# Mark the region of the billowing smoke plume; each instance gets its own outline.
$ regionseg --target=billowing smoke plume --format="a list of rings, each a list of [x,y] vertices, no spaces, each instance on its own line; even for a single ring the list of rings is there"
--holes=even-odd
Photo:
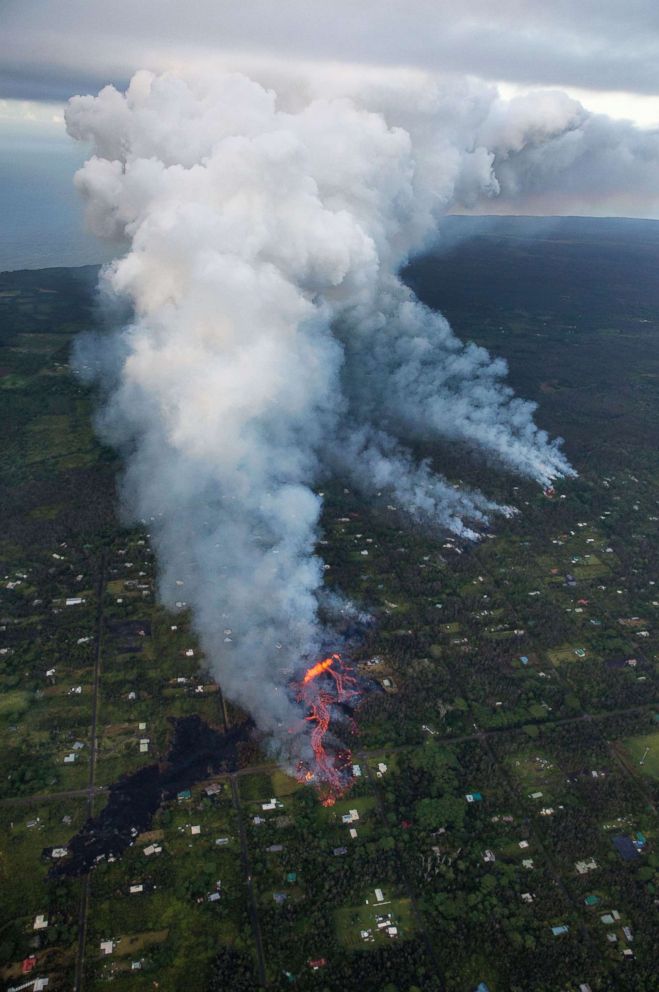
[[[139,72],[124,96],[109,86],[96,97],[75,97],[67,110],[70,135],[93,142],[95,153],[77,175],[76,184],[87,200],[89,222],[98,235],[128,239],[127,252],[102,272],[104,294],[131,302],[132,318],[95,352],[107,393],[100,422],[103,435],[125,453],[124,500],[134,519],[147,519],[160,564],[160,594],[167,606],[190,605],[203,647],[228,697],[248,709],[288,756],[305,756],[309,737],[286,683],[303,658],[313,658],[325,635],[317,619],[324,565],[316,550],[321,499],[314,488],[326,472],[337,472],[365,494],[383,493],[416,520],[471,538],[499,507],[477,492],[456,488],[414,459],[406,442],[438,437],[455,440],[542,484],[572,471],[557,445],[532,423],[533,405],[515,398],[504,382],[506,364],[457,339],[444,318],[421,305],[397,277],[402,263],[433,237],[439,218],[450,206],[499,193],[498,160],[508,187],[513,183],[515,157],[524,159],[518,182],[525,182],[533,152],[560,140],[580,123],[575,108],[551,99],[537,120],[526,107],[504,106],[490,89],[443,94],[372,93],[366,96],[278,100],[277,94],[240,75],[185,79]]]

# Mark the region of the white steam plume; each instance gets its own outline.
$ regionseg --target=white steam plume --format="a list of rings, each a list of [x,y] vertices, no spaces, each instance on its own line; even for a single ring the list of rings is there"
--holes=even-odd
[[[338,469],[366,494],[385,491],[414,518],[471,538],[492,512],[509,512],[476,492],[456,488],[413,459],[404,441],[441,436],[458,440],[541,484],[572,472],[558,446],[532,423],[533,405],[514,398],[503,380],[506,364],[457,339],[444,318],[421,305],[397,277],[401,263],[428,242],[446,208],[500,191],[494,162],[504,154],[508,172],[527,142],[550,144],[575,124],[571,115],[545,111],[543,120],[508,118],[493,90],[472,88],[456,94],[378,92],[279,102],[274,92],[238,74],[187,78],[138,72],[125,95],[108,86],[96,97],[75,97],[66,112],[70,135],[93,142],[95,153],[75,177],[87,202],[90,225],[99,235],[126,238],[131,247],[101,274],[105,294],[131,302],[132,320],[94,352],[107,391],[100,429],[126,456],[124,499],[133,518],[148,518],[160,565],[159,594],[170,608],[182,599],[191,606],[203,648],[228,697],[248,710],[288,758],[309,756],[305,725],[286,687],[288,673],[319,649],[323,634],[317,618],[324,566],[316,551],[321,499],[313,489],[324,472]]]

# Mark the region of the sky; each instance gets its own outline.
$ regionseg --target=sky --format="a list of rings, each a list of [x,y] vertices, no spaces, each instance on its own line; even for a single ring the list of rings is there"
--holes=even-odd
[[[55,4],[46,0],[0,0],[0,179],[0,208],[28,212],[23,234],[33,228],[39,215],[47,226],[53,218],[33,210],[21,192],[27,183],[61,204],[69,198],[68,173],[78,168],[83,152],[65,136],[63,106],[75,94],[96,93],[109,82],[123,90],[137,69],[187,71],[191,69],[242,71],[276,87],[284,76],[327,80],[416,78],[475,79],[497,87],[505,98],[546,88],[561,89],[593,112],[630,120],[644,130],[659,129],[659,4],[654,0],[467,0],[282,0],[193,0],[185,5],[178,0],[73,0]],[[72,258],[90,249],[78,205],[67,201]],[[657,216],[655,203],[638,195],[634,203],[612,202],[610,212]],[[0,229],[0,267],[18,238],[17,229],[5,215],[4,234]],[[554,200],[551,208],[561,213],[561,204]],[[44,158],[52,162],[52,171],[44,168]],[[65,215],[60,208],[57,225]]]

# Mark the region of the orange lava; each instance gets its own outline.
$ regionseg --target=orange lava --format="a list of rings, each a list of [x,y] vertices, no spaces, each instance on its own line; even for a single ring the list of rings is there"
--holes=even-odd
[[[312,724],[311,743],[314,759],[312,769],[301,764],[298,770],[299,781],[307,782],[314,781],[324,794],[322,804],[326,806],[334,805],[337,797],[344,793],[350,782],[342,771],[338,763],[338,753],[333,749],[328,753],[325,746],[325,737],[330,727],[333,706],[359,694],[356,679],[346,671],[340,655],[336,653],[316,663],[306,671],[297,688],[297,701],[305,704],[308,710],[305,720]],[[345,763],[349,758],[349,752],[343,752]],[[323,675],[327,677],[316,681]]]
[[[339,662],[341,657],[337,654],[333,654],[309,668],[303,677],[302,684],[306,685],[321,674],[329,669],[335,661]]]

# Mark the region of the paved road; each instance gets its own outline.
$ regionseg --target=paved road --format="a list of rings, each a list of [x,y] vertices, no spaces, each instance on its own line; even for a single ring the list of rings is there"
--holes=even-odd
[[[103,623],[103,615],[107,554],[102,551],[98,590],[98,603],[96,620],[91,733],[88,782],[86,793],[87,803],[87,814],[90,819],[93,815],[95,794],[95,780],[96,759],[98,748],[97,727],[98,719]],[[84,965],[87,925],[91,882],[91,873],[86,875],[82,882],[79,909],[78,932],[78,946],[76,956],[74,975],[74,992],[82,992],[84,981]]]
[[[238,820],[241,851],[241,860],[247,889],[249,913],[252,925],[256,951],[259,981],[263,987],[267,984],[265,961],[260,923],[255,891],[253,883],[247,840],[239,794],[235,776],[231,776],[231,787],[234,806]]]

